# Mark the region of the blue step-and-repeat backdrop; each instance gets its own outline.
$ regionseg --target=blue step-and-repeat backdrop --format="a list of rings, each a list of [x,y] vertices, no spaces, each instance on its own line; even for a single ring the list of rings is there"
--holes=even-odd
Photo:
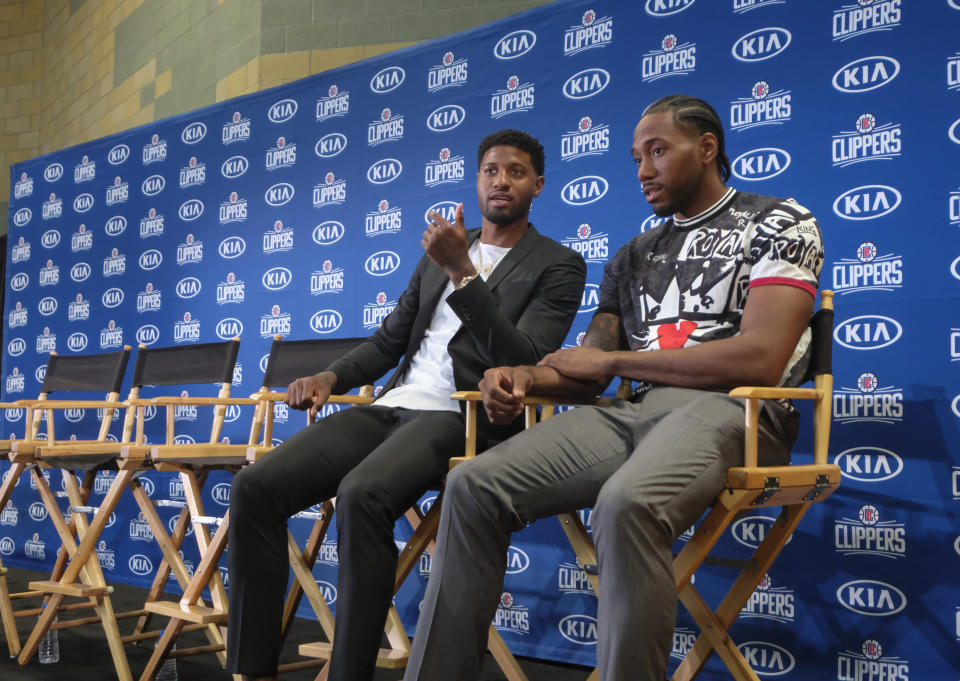
[[[505,20],[21,163],[13,167],[2,374],[6,400],[36,396],[48,353],[100,352],[128,344],[168,345],[243,337],[233,394],[255,392],[271,337],[361,336],[371,333],[396,302],[418,257],[427,210],[449,213],[464,201],[468,226],[480,225],[474,191],[475,149],[482,136],[502,127],[522,127],[541,139],[547,151],[546,187],[532,211],[538,229],[582,253],[588,263],[588,284],[567,342],[573,345],[590,321],[604,264],[622,243],[657,224],[640,193],[630,152],[632,129],[645,105],[662,95],[686,91],[712,101],[726,123],[735,188],[793,198],[812,209],[822,225],[827,257],[820,285],[836,290],[834,428],[830,455],[843,469],[842,489],[811,512],[732,630],[761,676],[861,681],[955,678],[960,665],[960,103],[960,0],[654,0],[558,2]],[[594,663],[596,601],[555,520],[547,519],[516,536],[496,625],[516,653],[586,664]],[[0,517],[0,555],[9,566],[47,569],[56,555],[57,537],[26,475]],[[146,585],[161,556],[130,497],[126,497],[98,552],[109,580]],[[728,549],[756,546],[773,519],[763,511],[737,520]],[[411,629],[431,562],[426,556],[396,601]],[[336,543],[330,537],[314,572],[332,606],[336,606]],[[179,440],[207,438],[209,413],[184,410],[176,414]],[[99,423],[96,411],[66,413],[57,436],[90,435]],[[176,480],[149,472],[145,482],[154,498],[183,495]],[[677,660],[690,647],[696,627],[681,612],[672,650]],[[728,576],[722,567],[699,573],[696,584],[714,599]],[[236,442],[246,438],[249,413],[231,409],[224,434]],[[226,507],[228,476],[207,483],[209,511]],[[301,418],[278,405],[279,438],[301,426]],[[23,436],[23,413],[13,409],[4,416],[3,434]],[[147,426],[150,441],[162,439],[162,416]],[[804,436],[794,460],[809,461],[809,436]],[[102,495],[112,476],[101,472],[94,493]],[[195,547],[185,547],[186,562],[196,564]],[[307,521],[294,521],[295,534],[304,535]],[[713,662],[707,677],[726,677]]]

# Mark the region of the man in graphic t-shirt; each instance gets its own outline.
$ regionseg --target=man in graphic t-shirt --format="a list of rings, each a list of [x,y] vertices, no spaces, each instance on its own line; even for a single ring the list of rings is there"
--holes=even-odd
[[[817,222],[795,201],[738,192],[724,185],[730,174],[721,121],[710,104],[693,97],[673,94],[650,105],[634,130],[633,149],[643,193],[656,214],[671,219],[622,246],[605,268],[599,305],[581,347],[556,351],[534,366],[490,368],[480,384],[486,413],[493,422],[508,421],[519,413],[524,395],[582,399],[600,393],[615,375],[640,381],[632,398],[601,407],[582,407],[566,412],[516,436],[455,469],[448,478],[442,516],[426,594],[405,679],[426,681],[475,680],[501,589],[510,534],[535,519],[593,505],[592,525],[601,575],[598,599],[598,664],[602,681],[664,681],[676,615],[676,600],[671,549],[676,537],[695,522],[723,488],[725,470],[743,462],[744,407],[725,393],[735,385],[796,385],[809,358],[809,323],[824,255]],[[796,433],[796,414],[789,404],[767,403],[760,418],[760,465],[785,464]]]
[[[496,365],[531,363],[560,346],[580,305],[587,268],[579,254],[538,233],[527,220],[532,201],[544,184],[544,150],[537,140],[522,131],[504,130],[485,137],[478,150],[477,190],[482,228],[466,231],[462,204],[452,224],[435,212],[421,242],[425,251],[395,309],[368,340],[315,375],[298,379],[289,386],[287,404],[316,413],[330,395],[370,383],[400,364],[375,404],[337,412],[298,432],[255,464],[242,470],[232,482],[228,555],[231,586],[227,646],[229,671],[251,679],[268,679],[276,676],[282,609],[288,573],[286,521],[289,516],[335,495],[339,563],[337,613],[329,679],[356,681],[372,679],[393,589],[398,555],[393,533],[394,521],[448,470],[448,459],[463,452],[464,424],[459,405],[449,399],[454,390],[475,389],[485,370]],[[521,426],[503,418],[497,426],[482,418],[479,436],[485,442],[502,440]]]

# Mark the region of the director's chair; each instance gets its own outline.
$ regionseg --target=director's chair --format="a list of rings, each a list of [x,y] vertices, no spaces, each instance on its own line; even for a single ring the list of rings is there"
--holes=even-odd
[[[110,516],[128,486],[137,498],[145,494],[136,478],[148,467],[144,433],[147,407],[154,403],[139,396],[142,386],[186,385],[218,382],[228,392],[240,339],[221,342],[164,348],[139,347],[129,398],[122,404],[127,407],[122,441],[116,442],[50,442],[37,448],[35,455],[41,463],[61,468],[72,521],[77,523],[76,541],[69,531],[48,484],[34,471],[38,488],[56,528],[69,563],[59,579],[30,583],[30,587],[49,595],[49,599],[17,660],[25,665],[35,652],[43,635],[50,629],[67,596],[93,598],[103,604],[94,620],[103,626],[119,680],[132,679],[123,644],[154,637],[158,633],[137,631],[127,636],[120,635],[109,597],[112,588],[105,582],[95,549]],[[94,471],[105,467],[116,468],[116,474],[99,507],[88,506],[86,497],[78,485],[73,470]],[[143,615],[143,610],[124,614],[130,616]]]
[[[23,409],[25,418],[24,439],[0,442],[0,446],[7,451],[12,464],[0,487],[0,509],[5,507],[22,473],[39,467],[35,454],[38,447],[56,442],[54,412],[69,409],[99,408],[104,410],[97,439],[86,442],[104,442],[108,435],[114,410],[125,406],[117,400],[129,357],[130,347],[126,346],[117,352],[92,355],[60,356],[55,352],[50,353],[45,374],[38,397],[0,405],[4,409]],[[11,599],[45,596],[44,592],[32,588],[28,591],[10,594],[5,579],[5,569],[0,561],[0,614],[10,656],[15,657],[21,653],[21,645],[15,622],[16,617],[36,616],[42,612],[41,607],[14,611]],[[62,392],[94,391],[106,393],[103,401],[50,399],[51,392]],[[60,548],[51,575],[51,580],[59,579],[66,567],[67,553]],[[86,475],[80,494],[85,502],[92,488],[95,471]],[[70,609],[96,607],[95,599],[88,602],[74,605]],[[76,535],[76,522],[72,517],[67,527],[71,534]],[[40,426],[45,420],[46,426],[45,440],[40,438]],[[77,620],[63,622],[62,626],[77,626]]]
[[[151,458],[158,467],[177,471],[181,476],[201,555],[201,561],[183,589],[183,595],[178,602],[165,601],[147,602],[146,610],[171,618],[141,677],[141,681],[153,679],[165,658],[200,652],[214,652],[223,655],[223,643],[195,649],[172,650],[174,643],[188,623],[219,627],[223,633],[228,607],[218,567],[228,536],[229,517],[215,518],[205,516],[199,493],[198,477],[203,471],[218,468],[234,471],[255,461],[273,449],[274,405],[286,398],[286,392],[275,392],[318,367],[324,367],[366,339],[317,339],[286,341],[275,335],[267,360],[261,389],[246,400],[231,402],[256,405],[247,444],[211,443],[180,445],[171,444],[173,431],[168,433],[168,444],[151,448]],[[327,499],[319,512],[306,512],[293,516],[314,520],[305,548],[301,548],[288,530],[289,555],[295,578],[288,593],[283,611],[282,632],[287,635],[301,598],[305,594],[326,634],[332,636],[332,616],[312,576],[312,567],[324,539],[333,511],[333,502]],[[373,386],[364,386],[358,395],[331,395],[327,402],[331,404],[370,404]],[[322,664],[322,660],[309,660],[281,666],[280,672]],[[199,602],[204,589],[210,589],[212,605],[206,606]],[[218,525],[212,539],[207,531],[206,524]]]
[[[838,488],[841,478],[839,466],[827,462],[831,419],[832,375],[833,292],[825,289],[821,293],[821,306],[811,319],[811,361],[802,383],[813,381],[813,388],[739,387],[730,391],[728,395],[745,400],[744,465],[728,469],[725,486],[673,563],[675,582],[679,599],[701,630],[695,643],[673,674],[670,681],[690,681],[696,677],[714,652],[719,656],[736,681],[760,681],[738,649],[728,630],[787,542],[811,504],[822,501]],[[762,467],[757,465],[760,400],[813,400],[813,464]],[[759,546],[746,561],[711,557],[712,550],[729,525],[745,512],[770,506],[781,506],[780,515]],[[596,594],[602,569],[598,563],[593,542],[576,511],[557,516]],[[741,570],[717,609],[712,610],[693,585],[693,575],[705,563],[732,566]],[[476,412],[481,393],[463,390],[453,397],[467,402],[467,456],[451,460],[451,467],[475,455],[470,449],[471,438],[475,442]],[[524,401],[527,428],[536,423],[536,408],[541,410],[540,420],[551,418],[556,402],[531,396]],[[591,681],[599,677],[595,669],[589,677]],[[630,394],[622,385],[618,395]]]

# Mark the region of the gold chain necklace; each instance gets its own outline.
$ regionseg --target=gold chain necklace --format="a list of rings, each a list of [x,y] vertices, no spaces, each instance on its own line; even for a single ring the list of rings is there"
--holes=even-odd
[[[509,249],[506,250],[497,257],[493,262],[488,265],[483,265],[482,244],[478,238],[477,243],[477,261],[475,264],[475,268],[485,281],[486,280],[500,260],[505,256]]]

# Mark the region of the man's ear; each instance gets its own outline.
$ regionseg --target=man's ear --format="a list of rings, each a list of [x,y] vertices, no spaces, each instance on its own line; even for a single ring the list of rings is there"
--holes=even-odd
[[[537,198],[541,192],[545,182],[545,176],[538,176],[535,182],[535,187],[533,196]]]
[[[712,133],[708,132],[702,134],[698,141],[698,147],[701,155],[701,159],[705,166],[715,163],[718,151],[718,142],[716,136]]]

